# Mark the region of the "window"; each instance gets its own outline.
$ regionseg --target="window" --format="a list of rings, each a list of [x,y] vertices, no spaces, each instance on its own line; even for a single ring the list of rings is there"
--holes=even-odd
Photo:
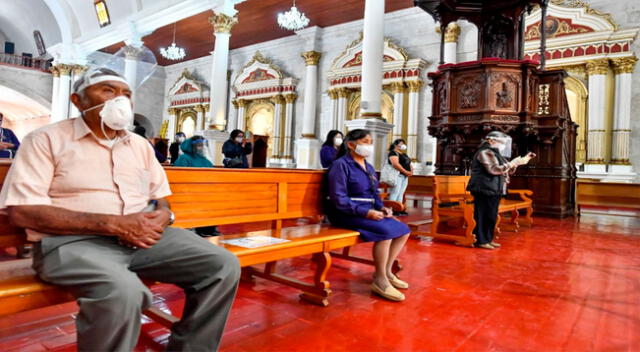
[[[110,19],[109,13],[106,4],[107,3],[103,0],[94,0],[94,5],[96,13],[100,27],[104,27],[110,24],[111,24]]]
[[[34,36],[34,40],[35,40],[39,55],[42,56],[46,55],[46,47],[43,40],[42,36],[39,30],[34,30],[33,34]]]

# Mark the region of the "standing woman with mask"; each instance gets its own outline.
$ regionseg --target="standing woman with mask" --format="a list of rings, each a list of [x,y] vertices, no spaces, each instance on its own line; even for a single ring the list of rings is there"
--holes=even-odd
[[[507,194],[507,186],[509,182],[509,176],[515,172],[517,167],[528,163],[536,154],[530,153],[523,157],[517,157],[510,161],[505,158],[511,157],[511,137],[504,133],[497,131],[493,131],[488,134],[473,158],[471,166],[471,176],[467,189],[474,196],[474,218],[476,225],[474,232],[476,239],[475,246],[485,249],[494,249],[501,246],[494,239],[494,229],[496,224],[500,199]]]
[[[180,132],[176,133],[174,142],[170,145],[169,150],[169,151],[171,158],[171,163],[173,166],[177,160],[182,153],[180,149],[180,145],[186,140],[186,136],[183,132]]]
[[[223,144],[222,151],[225,157],[223,161],[225,168],[249,168],[249,164],[247,159],[247,155],[252,153],[252,147],[251,143],[244,139],[244,132],[238,129],[231,131],[230,138]]]
[[[328,169],[332,164],[336,158],[339,149],[343,142],[344,136],[340,131],[336,130],[332,130],[328,132],[328,133],[325,141],[321,149],[320,154],[321,163],[323,168]]]
[[[328,174],[328,190],[329,198],[326,211],[330,222],[336,226],[352,229],[359,232],[362,239],[368,242],[375,242],[373,246],[373,257],[375,265],[374,281],[371,287],[373,292],[389,300],[396,301],[403,301],[406,297],[396,288],[407,289],[409,285],[395,276],[392,272],[392,265],[407,241],[410,231],[407,225],[393,218],[391,209],[384,207],[378,193],[378,181],[375,170],[366,160],[374,151],[370,132],[362,129],[357,129],[349,132]]]
[[[395,186],[389,189],[389,200],[398,202],[402,202],[403,196],[408,185],[408,178],[413,175],[413,168],[411,164],[411,158],[406,155],[407,146],[405,141],[402,139],[397,139],[390,145],[389,149],[388,160],[387,162],[395,168],[399,173]],[[394,215],[406,215],[405,211]]]

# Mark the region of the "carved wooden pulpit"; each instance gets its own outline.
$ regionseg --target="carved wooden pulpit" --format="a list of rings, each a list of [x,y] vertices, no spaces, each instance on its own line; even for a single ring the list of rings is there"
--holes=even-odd
[[[545,11],[547,1],[467,0],[416,0],[415,4],[431,14],[440,24],[443,37],[447,24],[460,18],[464,18],[478,26],[478,60],[456,64],[441,64],[437,71],[429,74],[433,86],[432,114],[428,130],[438,141],[436,164],[436,174],[463,175],[469,172],[472,158],[483,137],[493,129],[508,133],[513,139],[512,155],[523,155],[530,150],[538,155],[530,164],[519,168],[511,183],[510,188],[525,188],[534,191],[534,207],[536,214],[557,217],[573,216],[576,171],[575,162],[575,142],[577,125],[571,121],[564,86],[565,71],[561,70],[544,70],[544,60],[540,63],[522,59],[524,47],[524,15],[534,4],[540,4]],[[544,53],[544,32],[541,41],[541,49]]]

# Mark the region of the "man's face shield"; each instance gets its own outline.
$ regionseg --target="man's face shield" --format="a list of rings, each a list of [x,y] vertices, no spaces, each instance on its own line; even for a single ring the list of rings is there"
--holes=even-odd
[[[499,150],[501,155],[506,158],[510,158],[511,157],[512,147],[512,138],[508,136],[506,137],[488,137],[488,139],[494,141],[495,145],[495,147]]]

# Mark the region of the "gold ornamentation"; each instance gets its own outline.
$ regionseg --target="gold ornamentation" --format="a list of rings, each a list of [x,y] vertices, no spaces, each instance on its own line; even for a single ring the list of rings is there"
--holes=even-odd
[[[334,100],[338,98],[338,91],[335,89],[329,89],[327,92],[330,98],[330,99]]]
[[[287,104],[291,104],[295,102],[298,96],[296,95],[298,94],[287,94],[283,96]]]
[[[609,60],[607,59],[598,59],[594,60],[591,60],[586,63],[586,67],[587,73],[589,76],[594,75],[606,75],[608,72],[609,64]]]
[[[230,33],[233,26],[239,22],[237,16],[229,16],[225,14],[221,13],[213,16],[209,18],[209,22],[213,25],[214,29],[214,33]]]
[[[280,68],[272,63],[272,61],[263,56],[261,52],[259,51],[255,51],[254,55],[250,61],[246,64],[244,66],[241,72],[243,72],[252,65],[256,62],[264,64],[278,73],[280,79],[283,75],[283,74]]]
[[[548,67],[548,69],[561,69],[565,70],[569,74],[577,76],[581,78],[586,78],[586,68],[584,64],[579,64],[581,65],[562,66],[552,67]]]
[[[617,31],[619,28],[618,24],[614,21],[611,14],[602,12],[591,8],[589,4],[582,0],[550,0],[555,5],[572,8],[584,8],[587,14],[593,15],[604,19],[612,25],[614,31]]]
[[[210,108],[210,104],[204,104],[205,112],[209,112]]]
[[[412,93],[419,92],[423,84],[423,82],[421,81],[407,81],[406,83],[409,89],[409,92],[414,92]]]
[[[178,110],[179,109],[173,108],[168,108],[167,110],[170,115],[176,115]]]
[[[389,87],[389,88],[394,94],[399,93],[404,93],[406,90],[405,86],[403,82],[392,82]]]
[[[550,103],[549,99],[550,95],[550,84],[540,84],[538,87],[538,104],[537,115],[548,115],[550,112]]]
[[[285,101],[284,97],[281,95],[276,95],[270,98],[270,99],[272,103],[277,104],[283,104]]]
[[[311,133],[312,134],[302,134],[302,137],[305,138],[314,138],[316,137],[315,134]]]
[[[309,51],[301,54],[301,55],[304,59],[307,66],[317,66],[320,58],[321,57],[321,53],[319,52],[313,51]]]
[[[239,108],[245,108],[248,104],[249,102],[247,100],[243,99],[239,99],[235,101],[237,102],[236,103],[238,107]]]
[[[236,110],[237,108],[238,110],[238,105],[237,100],[233,99],[235,100],[232,100],[232,104]]]
[[[169,120],[164,120],[161,125],[161,127],[159,133],[160,138],[166,139],[169,125]]]
[[[450,22],[452,23],[449,23],[445,31],[445,43],[456,43],[461,32],[461,29],[459,25],[455,22]]]
[[[615,74],[629,73],[633,73],[635,65],[638,60],[639,59],[634,56],[612,59],[613,70]]]
[[[59,77],[60,75],[60,73],[57,67],[55,66],[51,66],[49,70],[50,70],[54,78],[55,77]]]
[[[69,75],[72,70],[74,65],[63,64],[59,64],[55,66],[58,70],[60,75]]]
[[[201,105],[196,105],[192,108],[197,112],[200,113],[204,112],[204,107]]]
[[[87,66],[79,65],[73,65],[73,69],[72,67],[73,73],[74,75],[78,76],[84,73],[88,68]]]
[[[358,38],[352,42],[334,59],[332,63],[332,67],[335,67],[338,61],[342,58],[352,49],[360,45],[363,40],[363,32],[360,32]],[[409,56],[404,48],[401,47],[394,43],[391,38],[385,37],[384,39],[385,47],[388,47],[394,50],[398,51],[402,58],[402,60],[407,61],[409,58]]]
[[[343,88],[337,88],[337,93],[339,98],[348,98],[351,92],[348,88],[341,87]]]

